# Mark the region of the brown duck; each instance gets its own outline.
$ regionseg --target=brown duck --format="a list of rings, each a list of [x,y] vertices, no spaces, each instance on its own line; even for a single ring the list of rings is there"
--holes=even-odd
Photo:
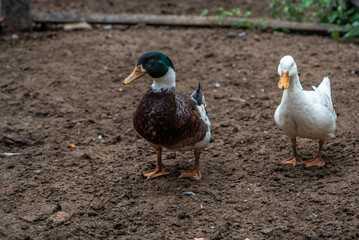
[[[180,178],[192,178],[199,180],[201,176],[199,161],[200,153],[208,144],[210,140],[210,123],[207,114],[205,101],[200,87],[189,96],[185,94],[175,91],[175,71],[171,60],[165,55],[159,52],[147,52],[140,57],[133,72],[124,80],[123,84],[127,84],[147,74],[154,79],[150,89],[149,89],[142,98],[136,110],[133,115],[133,124],[138,134],[152,144],[156,150],[157,156],[157,166],[153,171],[144,174],[148,179],[168,174],[164,169],[161,158],[162,147],[177,151],[194,151],[195,163],[192,170],[181,170]]]

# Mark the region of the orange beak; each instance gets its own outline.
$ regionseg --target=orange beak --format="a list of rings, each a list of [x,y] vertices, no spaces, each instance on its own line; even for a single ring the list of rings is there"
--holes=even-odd
[[[282,70],[280,78],[278,85],[279,88],[283,90],[287,89],[289,86],[289,72],[284,73]]]
[[[141,65],[140,65],[136,67],[135,68],[133,71],[123,82],[124,85],[128,84],[137,79],[140,78],[146,74],[146,73],[141,71]]]

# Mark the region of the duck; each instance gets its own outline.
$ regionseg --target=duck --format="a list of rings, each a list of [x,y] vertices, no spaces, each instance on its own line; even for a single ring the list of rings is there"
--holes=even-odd
[[[164,169],[161,157],[163,148],[175,151],[193,151],[195,162],[192,170],[181,170],[179,178],[189,178],[197,180],[201,179],[200,162],[200,155],[210,141],[211,136],[210,123],[207,112],[205,99],[200,84],[196,90],[190,95],[179,92],[175,90],[176,84],[176,76],[175,69],[172,62],[169,57],[162,53],[157,51],[145,52],[139,59],[133,71],[122,83],[126,85],[142,77],[147,75],[152,78],[152,85],[143,96],[139,103],[137,108],[133,114],[133,125],[138,134],[153,146],[156,152],[157,158],[156,169],[147,173],[142,173],[143,176],[150,179],[169,174]]]
[[[279,128],[290,138],[293,150],[291,157],[283,162],[285,164],[291,164],[293,165],[304,164],[308,167],[316,166],[323,167],[325,163],[322,157],[322,150],[325,140],[335,137],[336,124],[337,116],[332,102],[330,81],[328,77],[324,77],[318,87],[313,86],[313,90],[309,91],[303,90],[299,80],[297,66],[292,56],[288,55],[282,58],[278,67],[278,73],[280,77],[278,86],[283,92],[281,103],[275,110],[274,119]],[[319,140],[319,147],[316,157],[308,161],[302,161],[298,155],[296,148],[296,137]]]

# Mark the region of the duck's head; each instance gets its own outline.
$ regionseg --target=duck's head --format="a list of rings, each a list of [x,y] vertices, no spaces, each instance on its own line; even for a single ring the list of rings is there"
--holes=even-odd
[[[163,77],[170,71],[174,71],[174,68],[170,58],[160,52],[152,51],[153,52],[148,52],[143,54],[138,60],[135,68],[133,71],[123,82],[124,85],[128,84],[133,81],[147,74],[154,79],[159,79]]]
[[[280,79],[278,85],[279,88],[283,90],[287,89],[288,88],[290,83],[290,79],[291,79],[297,75],[297,66],[292,56],[288,55],[282,58],[278,67],[278,74],[280,75]]]

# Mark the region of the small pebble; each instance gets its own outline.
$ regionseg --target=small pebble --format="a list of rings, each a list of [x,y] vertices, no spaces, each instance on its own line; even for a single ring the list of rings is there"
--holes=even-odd
[[[110,23],[109,25],[105,25],[104,28],[105,30],[109,30],[112,29],[112,25]]]
[[[215,86],[216,88],[220,88],[222,86],[218,83],[216,83]]]
[[[6,153],[0,153],[0,155],[9,156],[17,156],[22,154],[20,153],[10,153],[4,152]]]
[[[194,196],[197,195],[193,192],[189,191],[188,192],[184,192],[185,195],[190,195]]]
[[[98,139],[101,140],[103,139],[102,135],[98,135]]]
[[[242,37],[246,35],[246,32],[242,32],[237,35],[240,37]]]
[[[34,173],[39,174],[43,171],[41,170],[34,170]]]
[[[267,235],[271,235],[273,231],[277,230],[281,230],[281,227],[271,227],[273,228],[263,229],[261,232],[262,234]]]
[[[242,102],[246,102],[246,100],[236,97],[232,97],[231,99],[235,101]]]
[[[23,216],[25,217],[21,217],[21,219],[27,222],[31,223],[39,219],[38,218],[37,216]]]
[[[51,226],[53,227],[58,226],[69,220],[71,217],[72,216],[68,213],[63,211],[58,211],[49,217],[46,222],[46,225]]]
[[[12,39],[15,40],[19,39],[19,36],[16,34],[12,34]]]

